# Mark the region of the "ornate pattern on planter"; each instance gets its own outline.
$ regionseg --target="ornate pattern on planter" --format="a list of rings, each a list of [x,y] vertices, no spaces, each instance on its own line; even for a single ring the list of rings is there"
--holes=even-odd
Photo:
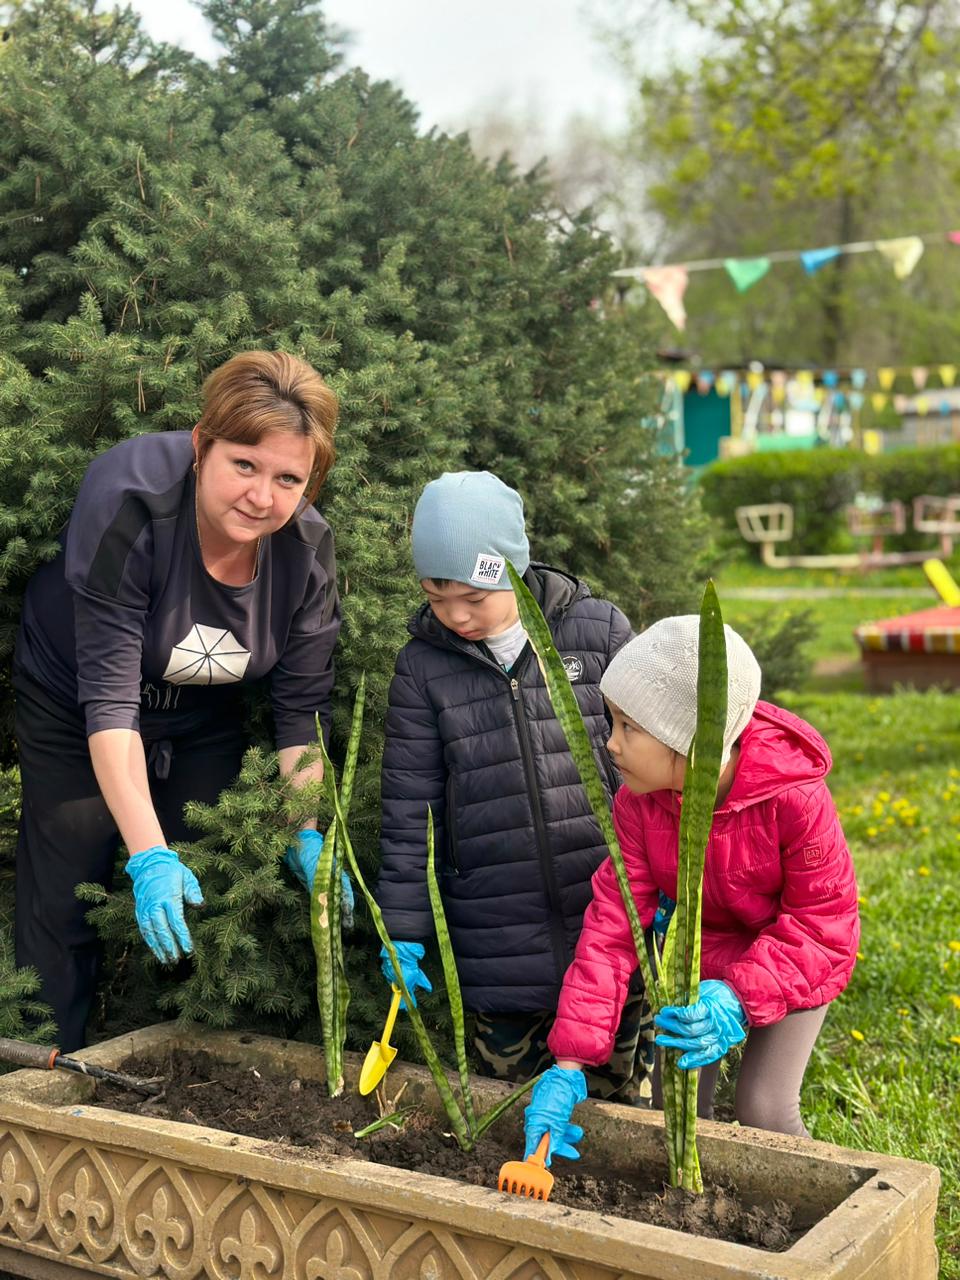
[[[7,1123],[0,1133],[0,1245],[74,1266],[88,1274],[92,1263],[100,1274],[117,1277],[161,1277],[171,1280],[466,1280],[619,1280],[616,1272],[588,1263],[560,1261],[524,1246],[460,1233],[438,1223],[407,1224],[398,1217],[208,1171]]]

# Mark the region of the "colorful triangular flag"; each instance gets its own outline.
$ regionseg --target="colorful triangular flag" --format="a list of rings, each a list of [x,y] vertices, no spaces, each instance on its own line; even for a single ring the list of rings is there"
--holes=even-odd
[[[943,387],[953,387],[956,378],[957,368],[954,364],[943,364],[938,367],[938,371]]]
[[[686,326],[686,314],[683,301],[688,282],[688,274],[686,268],[678,265],[666,265],[644,269],[643,282],[659,303],[670,320],[681,332]]]
[[[884,391],[888,391],[892,388],[896,378],[896,369],[891,367],[882,367],[878,369],[878,380],[881,387]]]
[[[740,259],[728,258],[724,260],[724,266],[737,290],[742,294],[764,277],[770,269],[771,261],[765,256],[756,258]]]
[[[802,252],[800,256],[804,269],[808,275],[812,275],[822,267],[839,256],[842,251],[840,246],[830,246]]]
[[[896,277],[901,280],[905,279],[911,274],[924,252],[924,241],[917,235],[892,239],[875,241],[875,246],[892,265]]]
[[[927,367],[923,366],[916,366],[911,369],[911,374],[914,385],[918,390],[922,390],[925,386],[927,381],[929,371]]]
[[[883,410],[887,403],[888,396],[882,392],[875,392],[871,394],[871,404],[875,412],[879,412]]]

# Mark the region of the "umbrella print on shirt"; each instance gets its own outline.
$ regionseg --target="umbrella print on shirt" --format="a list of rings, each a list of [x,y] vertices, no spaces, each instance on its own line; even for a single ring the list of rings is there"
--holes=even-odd
[[[173,684],[209,685],[241,681],[251,656],[227,629],[194,624],[184,639],[173,647],[163,678]]]

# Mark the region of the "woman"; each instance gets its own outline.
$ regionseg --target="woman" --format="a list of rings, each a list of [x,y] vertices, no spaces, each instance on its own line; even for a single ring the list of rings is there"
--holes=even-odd
[[[14,667],[23,803],[16,866],[16,963],[35,966],[42,980],[41,998],[53,1006],[63,1053],[83,1046],[99,963],[97,938],[74,894],[80,881],[110,882],[119,837],[128,849],[138,927],[159,961],[170,964],[193,949],[182,906],[201,904],[201,887],[170,846],[188,837],[182,810],[188,799],[211,802],[235,779],[246,743],[241,729],[240,684],[268,676],[281,774],[289,774],[301,752],[315,739],[316,714],[328,720],[333,673],[332,654],[340,624],[332,533],[312,503],[334,460],[335,395],[311,366],[285,353],[257,351],[238,354],[210,375],[203,386],[201,418],[193,431],[150,434],[118,444],[95,459],[86,473],[56,558],[36,572],[27,589]],[[286,859],[302,883],[311,883],[320,840],[309,821]]]

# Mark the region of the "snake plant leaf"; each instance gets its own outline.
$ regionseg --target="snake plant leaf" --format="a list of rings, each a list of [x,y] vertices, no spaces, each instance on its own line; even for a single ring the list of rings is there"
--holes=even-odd
[[[339,1096],[343,1089],[343,1057],[350,992],[344,967],[341,926],[341,904],[342,892],[337,856],[337,826],[336,817],[326,833],[310,893],[310,926],[316,964],[317,1002],[321,1025],[328,1090],[331,1097]],[[334,808],[348,812],[359,751],[365,696],[365,677],[361,675],[355,699],[341,789],[338,795],[335,771],[323,745],[322,729],[317,718],[317,734],[324,762],[324,786]]]
[[[536,601],[513,564],[507,560],[508,573],[516,596],[521,622],[538,659],[554,712],[563,731],[586,792],[592,810],[609,851],[630,925],[637,957],[651,1006],[656,1009],[664,1002],[656,997],[659,989],[650,965],[641,924],[612,820],[608,798],[600,777],[590,740],[569,678],[553,642],[549,627]]]
[[[429,896],[443,972],[447,999],[450,1010],[454,1036],[455,1053],[461,1086],[461,1094],[465,1119],[469,1132],[475,1135],[477,1126],[466,1050],[464,1009],[459,978],[441,896],[435,865],[435,835],[432,809],[428,806],[427,845],[427,880]]]
[[[695,735],[689,751],[681,805],[678,858],[677,906],[674,913],[672,947],[666,964],[670,1004],[687,1005],[698,1000],[701,953],[702,889],[706,850],[713,822],[727,714],[727,676],[726,643],[720,604],[713,581],[708,581],[701,601],[698,650],[697,718]],[[696,1139],[698,1071],[680,1071],[677,1052],[667,1051],[661,1064],[665,1090],[665,1113],[672,1181],[694,1192],[703,1190]],[[666,1107],[668,1090],[672,1105]]]
[[[376,931],[388,953],[420,1049],[443,1105],[453,1134],[462,1150],[470,1151],[476,1140],[467,1125],[465,1117],[447,1079],[446,1074],[421,1016],[406,985],[396,949],[387,929],[379,906],[366,882],[356,858],[344,819],[338,796],[333,795],[341,849],[352,875],[367,905]],[[324,748],[324,761],[327,768],[327,756]]]

